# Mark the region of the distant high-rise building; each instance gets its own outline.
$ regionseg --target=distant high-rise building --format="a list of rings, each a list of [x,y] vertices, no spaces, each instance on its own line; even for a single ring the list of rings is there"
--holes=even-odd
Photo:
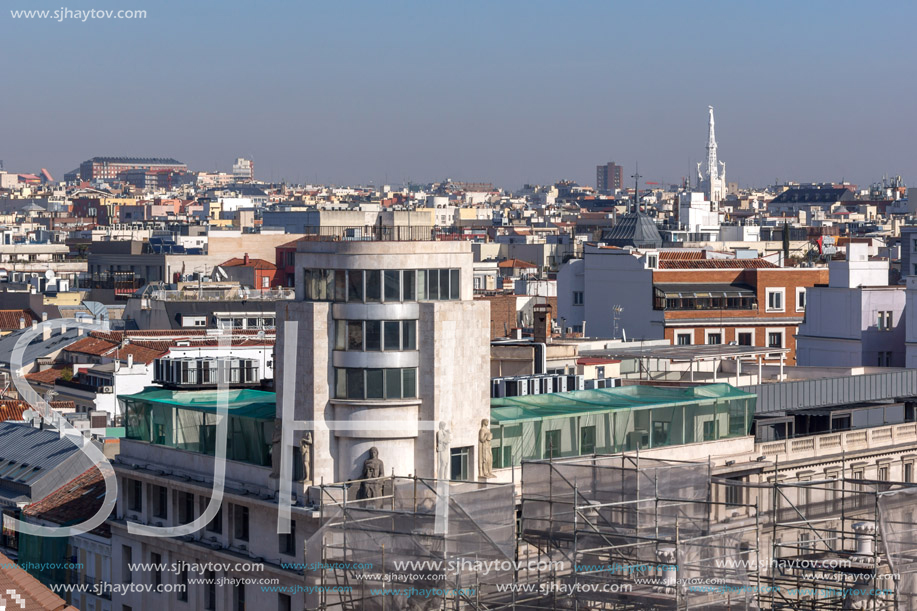
[[[250,182],[254,180],[253,171],[253,162],[254,161],[242,158],[237,158],[232,168],[232,173],[235,180],[240,181]]]
[[[132,170],[144,170],[158,172],[187,172],[187,165],[171,158],[106,157],[95,157],[80,164],[79,173],[80,180],[108,180],[117,179],[121,173]]]
[[[612,161],[606,164],[597,166],[596,175],[596,187],[599,192],[613,193],[618,189],[622,188],[623,184],[623,168]]]
[[[726,194],[725,163],[717,160],[717,147],[715,132],[713,106],[708,106],[709,113],[706,167],[702,171],[702,163],[698,163],[698,185],[699,189],[711,203],[713,210],[716,211],[717,204],[724,199]]]

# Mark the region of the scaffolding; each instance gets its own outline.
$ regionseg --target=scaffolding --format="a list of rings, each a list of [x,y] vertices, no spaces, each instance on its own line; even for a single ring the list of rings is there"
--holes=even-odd
[[[807,481],[805,472],[789,481],[777,465],[746,468],[727,477],[714,476],[711,463],[650,459],[637,454],[522,461],[520,483],[449,482],[411,477],[391,477],[376,479],[371,498],[356,498],[366,481],[321,486],[320,529],[306,541],[306,570],[307,608],[370,611],[389,609],[502,611],[579,610],[780,610],[917,609],[917,484],[847,478],[842,465],[835,477]]]

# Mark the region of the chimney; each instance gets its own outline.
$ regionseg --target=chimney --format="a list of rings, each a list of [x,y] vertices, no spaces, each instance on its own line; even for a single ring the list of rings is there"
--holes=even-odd
[[[537,304],[533,306],[534,320],[534,341],[537,343],[546,343],[551,336],[551,306],[546,303],[542,304]]]
[[[67,328],[66,324],[62,324],[60,328],[60,332],[61,334],[62,335],[66,334],[67,330]]]
[[[25,327],[25,317],[23,316],[21,316],[19,320],[19,329],[24,329]]]
[[[33,331],[37,331],[38,329],[38,322],[34,320],[32,322],[32,329]]]
[[[250,260],[249,255],[250,254],[246,253],[244,255],[243,261],[245,266],[249,265]]]
[[[128,354],[127,359],[127,366],[129,369],[133,367],[133,363],[134,359],[133,354]]]
[[[47,317],[47,312],[42,312],[42,322],[47,322],[48,316]]]
[[[51,338],[52,332],[50,325],[44,324],[42,327],[42,335],[43,341],[47,341]]]

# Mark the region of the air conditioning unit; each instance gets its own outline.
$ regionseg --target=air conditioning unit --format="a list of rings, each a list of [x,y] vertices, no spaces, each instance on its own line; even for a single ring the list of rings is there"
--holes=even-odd
[[[98,391],[104,394],[109,394],[113,392],[113,387],[111,386],[102,386]]]

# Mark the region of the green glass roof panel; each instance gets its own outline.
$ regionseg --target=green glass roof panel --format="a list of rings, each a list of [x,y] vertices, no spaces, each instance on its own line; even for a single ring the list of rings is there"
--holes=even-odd
[[[249,389],[209,390],[200,390],[190,391],[172,390],[156,387],[147,387],[141,392],[131,395],[119,395],[119,399],[130,401],[143,401],[155,404],[172,406],[177,408],[212,413],[216,413],[221,399],[226,401],[227,412],[232,416],[238,417],[262,419],[274,419],[276,412],[276,393]]]

